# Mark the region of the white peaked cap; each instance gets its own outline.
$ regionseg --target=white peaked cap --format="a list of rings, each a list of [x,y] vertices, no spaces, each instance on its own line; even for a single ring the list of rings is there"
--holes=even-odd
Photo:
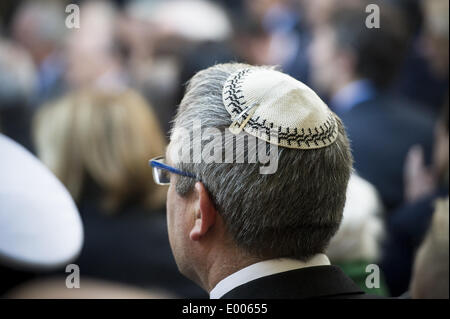
[[[189,40],[196,41],[223,41],[229,38],[232,33],[232,25],[225,11],[218,5],[212,1],[200,0],[184,0],[158,1],[140,0],[136,0],[129,5],[128,11],[130,15],[142,20],[150,22],[163,30],[171,32]]]
[[[284,147],[302,149],[315,149],[331,145],[336,139],[338,135],[338,126],[334,115],[324,102],[320,99],[316,93],[303,83],[285,74],[275,70],[266,68],[247,68],[232,74],[225,83],[222,94],[224,104],[233,121],[230,131],[237,135],[241,130],[266,141]]]
[[[76,207],[69,193],[54,175],[36,158],[19,144],[0,134],[0,264],[16,268],[22,268],[31,270],[50,269],[66,265],[78,256],[82,246],[83,238],[83,230],[81,220]]]

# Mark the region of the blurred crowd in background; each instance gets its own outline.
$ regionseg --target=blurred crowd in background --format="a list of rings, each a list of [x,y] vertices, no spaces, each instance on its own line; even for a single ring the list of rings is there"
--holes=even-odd
[[[165,217],[165,189],[155,188],[147,161],[164,153],[173,117],[182,98],[186,82],[198,71],[218,63],[235,61],[258,65],[277,65],[279,69],[310,86],[344,122],[352,144],[355,172],[350,182],[343,224],[329,248],[330,259],[366,290],[366,266],[373,263],[380,266],[383,282],[374,292],[386,296],[400,296],[410,290],[414,297],[448,297],[448,202],[436,206],[436,200],[448,197],[449,158],[448,137],[449,0],[218,0],[16,1],[2,0],[0,4],[0,132],[16,141],[38,156],[65,185],[76,202],[84,224],[85,234],[84,246],[77,260],[82,276],[143,288],[164,291],[168,296],[198,298],[208,296],[178,273],[168,242]],[[67,29],[65,8],[70,2],[80,6],[80,28]],[[380,29],[366,27],[366,5],[376,3],[380,9]],[[417,252],[430,228],[436,207],[441,209],[436,238],[429,234],[424,253]],[[6,285],[0,280],[0,293],[4,293],[23,279]]]

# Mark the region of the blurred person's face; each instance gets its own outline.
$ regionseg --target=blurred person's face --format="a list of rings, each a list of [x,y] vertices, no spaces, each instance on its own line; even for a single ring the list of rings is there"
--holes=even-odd
[[[26,11],[16,16],[12,24],[12,34],[15,40],[28,50],[37,64],[39,64],[46,56],[51,49],[51,44],[38,37],[39,24],[35,20],[30,12]]]
[[[266,36],[262,35],[258,36],[247,35],[239,37],[236,42],[237,50],[239,54],[247,63],[255,65],[264,65],[271,64],[270,51],[270,44],[271,40],[269,35]]]
[[[67,60],[67,69],[65,73],[65,77],[69,85],[74,88],[78,88],[84,84],[91,84],[101,73],[103,61],[102,56],[98,50],[90,50],[81,45],[80,46],[72,45],[68,47],[66,52]]]
[[[424,17],[424,30],[421,36],[421,48],[424,55],[430,64],[431,69],[434,74],[440,77],[444,77],[448,76],[449,60],[449,33],[448,29],[449,9],[449,4],[448,0],[422,0],[422,6]]]
[[[118,62],[105,45],[100,42],[95,42],[95,38],[91,37],[88,32],[82,33],[74,33],[70,36],[67,39],[65,50],[65,54],[67,58],[67,66],[65,74],[65,79],[71,88],[78,88],[92,85],[98,81],[101,77],[114,76],[114,70],[119,67]]]
[[[265,14],[267,13],[270,8],[278,4],[281,4],[285,1],[281,0],[246,0],[245,5],[250,14],[260,19],[264,18]]]
[[[87,2],[81,7],[82,25],[83,27],[79,29],[73,29],[66,38],[64,54],[67,56],[67,71],[65,75],[66,79],[70,86],[77,88],[90,85],[108,72],[113,73],[113,69],[117,66],[118,62],[111,50],[114,42],[115,28],[114,11],[107,2]]]
[[[339,60],[339,54],[335,44],[335,36],[332,30],[327,26],[320,26],[314,31],[313,40],[309,49],[309,54],[311,65],[311,73],[313,85],[321,92],[327,94],[332,94],[338,81],[338,76],[341,72]]]
[[[300,0],[300,4],[304,12],[307,23],[313,28],[315,28],[326,24],[333,12],[337,7],[344,6],[349,8],[356,7],[360,7],[361,3],[361,0]]]
[[[309,24],[314,27],[319,26],[325,24],[332,10],[335,5],[335,0],[316,0],[312,1],[308,0],[302,0],[301,3],[303,8],[306,15],[306,18]]]

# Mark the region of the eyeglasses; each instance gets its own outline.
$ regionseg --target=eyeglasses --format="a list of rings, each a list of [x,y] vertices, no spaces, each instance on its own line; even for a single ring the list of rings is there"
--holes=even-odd
[[[168,173],[173,173],[179,175],[192,178],[196,178],[196,176],[190,173],[179,170],[165,163],[165,158],[161,156],[151,159],[148,164],[152,167],[153,171],[153,177],[156,184],[161,185],[170,185],[170,174]]]

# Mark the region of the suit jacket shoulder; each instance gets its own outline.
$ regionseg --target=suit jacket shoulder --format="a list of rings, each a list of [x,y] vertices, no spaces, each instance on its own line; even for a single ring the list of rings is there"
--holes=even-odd
[[[348,277],[347,277],[339,267],[335,266],[314,266],[280,273],[260,278],[249,282],[233,289],[224,295],[221,299],[300,299],[323,298],[361,299],[378,297],[366,294]]]

